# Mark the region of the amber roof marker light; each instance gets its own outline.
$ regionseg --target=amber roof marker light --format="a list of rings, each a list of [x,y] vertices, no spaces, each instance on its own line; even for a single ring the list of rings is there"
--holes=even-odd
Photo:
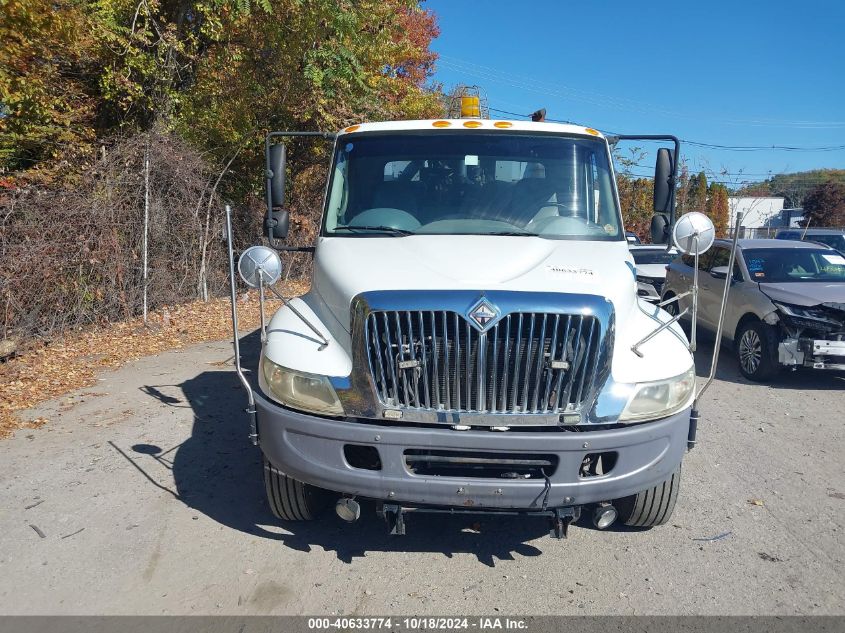
[[[495,122],[494,122],[493,126],[500,129],[505,129],[510,128],[514,125],[510,122],[506,121],[497,121]]]
[[[436,128],[446,128],[452,126],[451,122],[443,120],[437,120],[432,123],[432,126]]]

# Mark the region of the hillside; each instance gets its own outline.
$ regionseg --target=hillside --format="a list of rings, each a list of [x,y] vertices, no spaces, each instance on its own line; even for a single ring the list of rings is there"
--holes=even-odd
[[[845,184],[845,169],[819,169],[809,171],[786,174],[778,174],[762,182],[742,187],[736,191],[736,195],[757,196],[781,196],[785,198],[787,207],[801,207],[806,197],[812,189],[822,183],[830,181]]]

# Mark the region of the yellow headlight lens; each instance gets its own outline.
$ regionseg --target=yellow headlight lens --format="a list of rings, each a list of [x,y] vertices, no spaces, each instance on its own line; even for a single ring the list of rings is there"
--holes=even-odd
[[[340,416],[344,414],[343,408],[337,395],[327,376],[298,372],[281,366],[263,357],[262,362],[262,370],[266,385],[270,396],[282,404],[294,409],[326,415]]]
[[[619,419],[621,422],[642,421],[665,417],[679,411],[688,406],[695,388],[695,372],[693,367],[686,372],[673,378],[664,380],[637,384],[633,395]]]

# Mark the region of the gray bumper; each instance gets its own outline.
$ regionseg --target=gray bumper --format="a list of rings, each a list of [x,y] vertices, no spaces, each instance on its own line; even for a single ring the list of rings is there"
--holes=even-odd
[[[447,429],[387,426],[326,419],[298,413],[279,407],[256,393],[260,445],[267,458],[279,469],[294,478],[336,492],[398,503],[481,508],[541,509],[545,486],[543,479],[519,480],[414,475],[407,470],[403,454],[406,449],[464,450],[556,454],[560,463],[551,478],[548,507],[568,506],[616,499],[645,490],[667,479],[680,463],[685,452],[689,425],[689,410],[661,420],[617,429],[587,432],[528,432],[458,431]],[[375,471],[352,468],[344,458],[344,445],[349,443],[375,447],[380,455],[383,470]],[[578,475],[585,454],[603,451],[618,451],[618,462],[608,475],[583,479]]]

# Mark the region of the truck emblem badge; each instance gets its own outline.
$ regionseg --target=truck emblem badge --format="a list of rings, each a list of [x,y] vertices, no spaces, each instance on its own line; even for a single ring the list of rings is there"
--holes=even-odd
[[[483,298],[471,308],[467,315],[470,321],[482,332],[489,328],[499,316],[499,310],[492,304]]]

